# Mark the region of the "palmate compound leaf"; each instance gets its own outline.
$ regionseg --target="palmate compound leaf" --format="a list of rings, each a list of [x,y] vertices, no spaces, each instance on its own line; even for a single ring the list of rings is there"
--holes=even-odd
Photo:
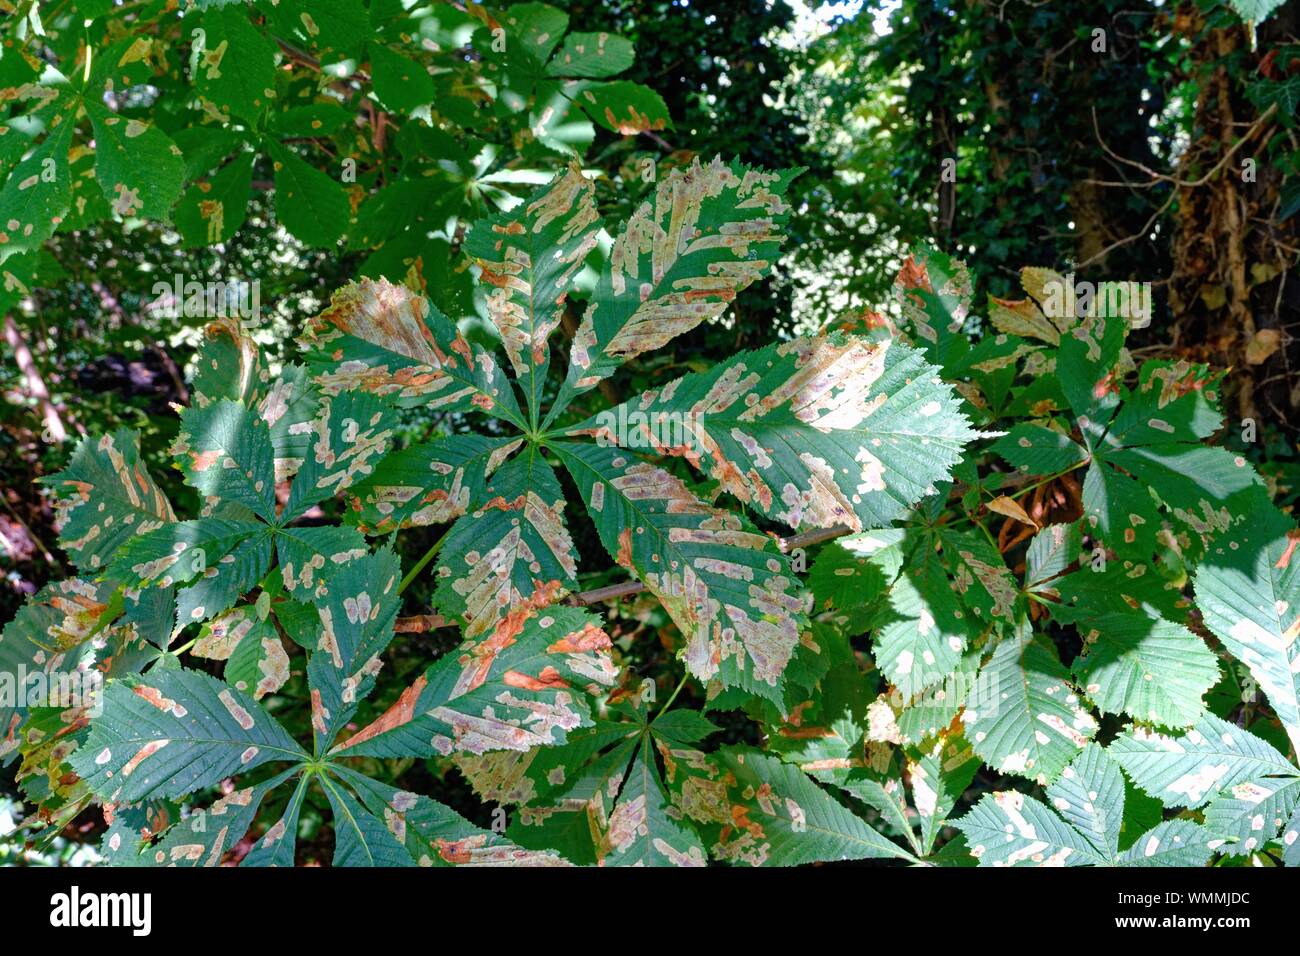
[[[578,555],[563,520],[564,494],[557,478],[535,445],[501,467],[486,487],[486,499],[478,509],[460,518],[448,532],[438,564],[439,583],[433,602],[442,612],[464,623],[464,637],[473,639],[494,629],[501,619],[541,590],[560,599],[576,585]]]
[[[451,411],[479,410],[501,417],[521,428],[527,428],[507,379],[491,354],[465,338],[445,315],[416,293],[383,280],[362,279],[335,292],[330,307],[309,321],[299,342],[317,385],[326,396],[357,390],[386,397],[404,406],[426,405],[432,410]]]
[[[570,290],[589,253],[594,247],[602,224],[595,205],[595,183],[585,177],[576,161],[570,167],[512,211],[476,223],[465,236],[464,251],[481,270],[481,281],[492,288],[487,297],[487,311],[495,324],[526,397],[530,418],[539,420],[542,392],[550,362],[548,339],[561,320]]]
[[[783,228],[791,207],[781,198],[797,171],[766,172],[716,158],[704,165],[697,158],[687,170],[675,169],[659,179],[653,198],[640,206],[619,234],[573,342],[568,375],[545,423],[549,425],[574,396],[594,387],[625,361],[659,347],[702,322],[721,314],[740,291],[767,273],[784,237]]]
[[[311,443],[291,465],[297,471],[284,509],[277,514],[275,494],[276,471],[274,431],[265,413],[225,397],[186,410],[174,449],[188,482],[203,494],[203,517],[165,525],[128,541],[118,552],[111,569],[112,577],[132,586],[182,586],[176,601],[177,626],[204,620],[234,605],[238,598],[261,581],[271,565],[273,551],[278,557],[285,590],[298,600],[309,600],[319,584],[321,568],[342,564],[366,551],[364,538],[354,529],[334,527],[286,527],[313,505],[349,488],[352,482],[367,475],[389,447],[396,413],[371,394],[345,394],[323,401],[317,416],[297,430],[311,436]],[[275,386],[264,401],[274,402]]]
[[[141,460],[138,434],[126,428],[97,438],[84,438],[79,442],[67,468],[46,480],[58,496],[58,517],[61,545],[78,567],[88,571],[98,571],[104,567],[123,542],[177,520],[172,508]]]
[[[510,807],[507,836],[521,846],[537,849],[552,849],[576,866],[596,863],[596,841],[600,838],[587,814],[597,791],[605,811],[618,793],[616,782],[608,800],[603,794],[612,777],[627,768],[643,723],[597,717],[590,725],[570,731],[562,745],[532,747],[527,751],[499,750],[478,754],[454,754],[453,761],[481,800]]]
[[[1206,626],[1221,640],[1229,653],[1246,665],[1285,728],[1294,750],[1300,754],[1300,561],[1294,554],[1298,534],[1290,520],[1269,505],[1252,508],[1243,520],[1215,540],[1209,554],[1194,575],[1195,598]]]
[[[774,757],[748,748],[728,748],[713,754],[658,744],[665,765],[665,781],[677,809],[699,829],[711,858],[751,866],[793,866],[812,862],[889,857],[915,859],[857,817],[801,770]]]
[[[942,720],[936,719],[933,728],[917,736],[920,747],[897,747],[899,726],[882,727],[884,715],[892,723],[891,695],[876,696],[872,682],[861,672],[847,639],[818,637],[826,640],[835,659],[808,698],[793,706],[787,719],[764,728],[768,749],[818,781],[834,785],[881,813],[878,825],[886,837],[903,837],[918,855],[928,854],[953,807],[980,764],[966,740],[947,731],[961,702],[951,687],[935,688],[922,697],[953,695],[955,703]],[[915,810],[910,809],[902,781],[907,780]],[[913,825],[919,819],[921,831],[918,836]]]
[[[662,604],[686,640],[681,654],[691,674],[704,682],[718,678],[724,686],[737,686],[781,704],[782,675],[807,627],[800,588],[789,561],[771,538],[756,531],[739,515],[711,507],[694,496],[679,478],[620,449],[603,446],[554,442],[550,445],[572,476],[605,547],[620,565],[633,573]]]
[[[330,751],[341,756],[365,755],[381,757],[480,754],[497,750],[527,750],[535,746],[562,744],[570,731],[591,724],[589,696],[602,693],[614,684],[618,672],[608,654],[612,642],[593,616],[575,607],[550,606],[553,595],[544,590],[503,618],[492,632],[443,656],[407,689],[387,712]]]
[[[1139,866],[1200,866],[1214,854],[1207,831],[1191,820],[1164,821],[1138,838],[1126,852],[1119,852],[1119,836],[1124,813],[1124,782],[1119,770],[1099,745],[1089,744],[1046,790],[1052,808],[1015,790],[988,794],[966,815],[955,822],[981,866],[1066,866],[1089,865]]]
[[[249,695],[196,670],[155,668],[146,676],[111,681],[105,686],[103,714],[92,722],[90,736],[72,757],[72,767],[98,796],[112,802],[134,802],[156,796],[175,798],[218,783],[227,776],[274,761],[300,762],[308,755]]]
[[[599,793],[593,795],[593,802],[588,809],[594,832],[599,834],[596,852],[598,864],[604,866],[668,866],[701,867],[706,863],[705,852],[697,834],[675,812],[656,765],[654,748],[650,735],[643,735],[623,776],[616,803],[607,812]]]
[[[992,768],[1001,773],[1017,774],[1044,784],[1053,781],[1097,732],[1097,722],[1083,707],[1053,646],[1027,632],[1027,622],[1022,622],[1016,633],[1002,639],[982,668],[962,714],[965,735],[978,755]]]
[[[824,338],[802,338],[742,354],[702,373],[691,374],[594,417],[578,427],[611,444],[683,456],[734,495],[763,514],[801,530],[845,525],[854,531],[886,526],[947,478],[966,444],[978,435],[961,412],[951,389],[919,352],[889,341],[872,343],[838,334]]]

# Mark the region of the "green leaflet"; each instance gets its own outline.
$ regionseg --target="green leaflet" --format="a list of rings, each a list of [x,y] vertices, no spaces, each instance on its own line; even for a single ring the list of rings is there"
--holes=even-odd
[[[54,232],[68,212],[72,198],[72,178],[69,160],[74,124],[72,116],[60,114],[53,119],[54,126],[40,145],[10,171],[0,190],[0,227],[6,240],[0,247],[0,263],[18,253],[39,248]],[[19,134],[11,130],[6,140],[16,140]]]
[[[1266,778],[1239,783],[1220,792],[1205,809],[1205,828],[1217,838],[1223,841],[1222,852],[1231,855],[1249,854],[1281,836],[1287,865],[1295,865],[1295,849],[1297,826],[1300,822],[1300,776]]]
[[[350,793],[327,775],[318,777],[333,812],[336,844],[332,865],[350,867],[410,867],[415,865],[415,861],[382,821],[368,810]]]
[[[361,801],[373,816],[383,820],[389,831],[420,866],[565,866],[566,862],[553,852],[528,850],[517,846],[493,832],[480,829],[443,804],[423,796],[394,788],[341,767],[340,777],[352,786]]]
[[[388,108],[400,112],[412,111],[423,105],[431,102],[435,97],[434,83],[424,67],[401,53],[379,44],[370,44],[369,50],[374,88],[377,95]]]
[[[289,497],[279,518],[280,525],[285,525],[305,513],[310,507],[349,489],[354,483],[365,479],[390,448],[397,420],[396,412],[377,397],[363,392],[338,394],[322,401],[319,412],[305,431],[311,442],[291,487]]]
[[[18,732],[45,680],[44,703],[51,706],[56,702],[48,698],[61,692],[56,679],[65,676],[67,690],[81,694],[78,704],[87,704],[86,695],[95,688],[88,675],[96,656],[94,648],[84,645],[109,606],[100,602],[97,588],[91,583],[73,578],[47,585],[19,609],[17,615],[0,630],[0,721],[0,763],[6,763],[24,742]]]
[[[605,33],[570,33],[565,37],[563,45],[545,71],[552,76],[602,78],[614,75],[630,67],[634,61],[633,45],[621,36]]]
[[[1116,412],[1110,393],[1105,404],[1091,404],[1080,412],[1079,425],[1093,458],[1084,481],[1083,503],[1090,532],[1109,548],[1122,554],[1146,559],[1155,548],[1159,519],[1154,493],[1178,522],[1204,539],[1226,529],[1232,521],[1226,500],[1260,481],[1244,459],[1221,448],[1206,447],[1197,442],[1217,430],[1222,420],[1205,392],[1212,393],[1214,379],[1205,377],[1203,368],[1184,364],[1146,363],[1135,391],[1122,390],[1123,401]]]
[[[231,317],[214,321],[205,328],[203,340],[191,384],[192,407],[202,409],[222,399],[226,399],[252,406],[263,392],[270,374],[264,367],[260,348],[243,330],[239,322]]]
[[[308,322],[300,342],[315,380],[325,394],[332,395],[358,390],[390,398],[405,406],[424,405],[433,410],[460,411],[479,410],[502,417],[521,428],[525,427],[511,388],[491,355],[476,345],[471,345],[445,316],[423,298],[384,280],[366,280],[348,285],[334,294],[330,307]]]
[[[781,676],[801,636],[805,621],[797,584],[787,558],[768,537],[755,532],[740,516],[705,505],[670,473],[611,447],[555,442],[551,446],[574,479],[604,545],[617,563],[635,574],[662,603],[686,641],[681,655],[692,675],[702,680],[720,679],[725,686],[736,686],[780,702]]]
[[[574,33],[565,38],[563,48],[556,49],[570,22],[567,13],[542,3],[515,4],[501,13],[499,21],[485,10],[469,8],[492,31],[474,45],[484,64],[484,72],[499,88],[495,111],[504,118],[527,108],[529,131],[546,147],[568,156],[585,149],[593,140],[592,122],[626,137],[644,131],[671,128],[671,121],[661,96],[647,87],[627,81],[592,82],[621,72],[633,64],[633,48],[626,39],[607,33]]]
[[[400,564],[394,552],[386,549],[372,555],[367,554],[328,572],[325,595],[315,598],[321,626],[307,669],[310,690],[311,718],[317,753],[324,753],[334,741],[341,728],[354,717],[358,703],[371,692],[381,663],[378,657],[391,641],[399,603],[397,589],[400,578]]]
[[[305,774],[300,777],[281,818],[256,839],[252,848],[241,862],[241,866],[249,867],[280,866],[288,867],[293,866],[299,825],[299,818],[311,777]]]
[[[781,197],[795,172],[767,173],[716,158],[705,166],[696,161],[686,170],[675,169],[659,179],[653,199],[640,206],[620,232],[574,340],[566,380],[546,422],[548,426],[575,395],[592,388],[624,362],[660,346],[724,310],[736,294],[767,272],[783,238],[782,228],[790,210]]]
[[[640,84],[627,81],[593,82],[585,80],[561,84],[562,95],[574,103],[595,123],[613,132],[626,136],[672,127],[667,106],[658,93]]]
[[[188,482],[203,496],[204,514],[210,514],[216,505],[240,504],[270,524],[276,521],[274,458],[269,429],[252,408],[223,398],[203,408],[189,408],[182,415],[182,428],[172,452],[180,459]]]
[[[650,736],[643,736],[624,777],[617,804],[606,815],[598,805],[595,812],[595,824],[601,833],[596,859],[600,865],[705,866],[705,852],[696,835],[689,826],[675,818],[669,796],[659,776]]]
[[[891,587],[886,601],[880,606],[874,624],[876,661],[884,677],[909,701],[922,690],[943,682],[957,667],[971,635],[969,624],[937,555],[919,548]]]
[[[210,569],[215,577],[221,560],[242,545],[251,542],[256,535],[265,543],[270,543],[266,526],[253,521],[206,517],[171,523],[147,532],[129,540],[118,550],[109,571],[112,578],[132,587],[170,587],[189,584],[207,577]],[[265,567],[253,569],[253,578],[260,577]],[[266,551],[262,560],[269,562],[270,554]]]
[[[350,210],[346,193],[338,181],[305,161],[290,149],[268,139],[264,144],[274,166],[277,217],[284,228],[306,245],[316,247],[332,247],[347,229],[350,218]]]
[[[163,866],[211,867],[220,865],[223,856],[237,844],[249,830],[266,795],[294,772],[288,771],[264,783],[237,789],[213,802],[209,807],[196,810],[186,819],[172,826],[159,841],[137,854],[137,859],[121,862]]]
[[[1140,837],[1122,855],[1117,846],[1124,813],[1124,786],[1119,771],[1099,746],[1090,743],[1046,792],[1053,809],[1014,790],[989,794],[955,824],[964,834],[980,866],[1073,866],[1077,865],[1162,866],[1202,866],[1213,853],[1206,831],[1189,819],[1164,821]]]
[[[926,853],[932,852],[938,835],[962,794],[970,784],[980,764],[969,743],[959,736],[951,739],[940,738],[908,754],[907,762],[908,778],[917,812],[921,819],[922,845]]]
[[[594,246],[602,224],[594,202],[595,186],[575,163],[514,210],[476,223],[465,238],[465,252],[481,270],[481,282],[493,287],[487,298],[488,311],[497,328],[524,391],[531,422],[539,421],[543,387],[549,367],[549,336],[559,324],[576,277]]]
[[[962,333],[969,316],[972,293],[972,279],[966,265],[927,245],[923,245],[908,256],[895,281],[895,293],[903,318],[902,327],[910,332],[916,345],[924,351],[930,360],[951,373],[969,347],[968,339]]]
[[[1220,673],[1216,658],[1204,642],[1185,627],[1137,613],[1097,614],[1078,625],[1085,648],[1072,667],[1076,680],[1103,713],[1127,713],[1140,720],[1168,727],[1189,727],[1204,711],[1203,695],[1219,680]]]
[[[541,594],[548,603],[564,596],[575,587],[578,556],[563,520],[564,494],[554,473],[534,446],[500,468],[484,488],[482,507],[458,519],[447,535],[438,564],[439,582],[434,601],[441,611],[463,623],[465,638],[475,638],[496,628],[501,619]]]
[[[180,196],[184,177],[184,164],[180,150],[166,134],[150,123],[117,115],[97,102],[86,102],[85,107],[93,126],[96,145],[96,177],[115,214],[124,218],[135,216],[154,219],[166,218],[172,206]]]
[[[386,713],[332,749],[330,754],[388,756],[466,753],[479,754],[497,750],[527,750],[534,746],[563,743],[568,732],[591,723],[588,695],[612,686],[617,673],[608,655],[610,640],[591,615],[577,608],[558,606],[536,608],[524,605],[502,619],[494,631],[479,639],[465,641],[458,650],[443,656],[407,689]]]
[[[1024,608],[1024,601],[1017,582],[1006,565],[1000,552],[984,535],[974,531],[950,531],[940,527],[938,534],[953,580],[953,587],[973,614],[981,623],[1005,628],[1017,621]]]
[[[1108,748],[1108,753],[1138,786],[1159,799],[1167,806],[1197,808],[1208,802],[1215,794],[1242,783],[1257,783],[1272,778],[1291,778],[1300,776],[1300,771],[1260,737],[1206,712],[1186,733],[1174,735],[1143,727],[1135,727],[1120,735]]]
[[[215,106],[250,124],[255,124],[275,96],[275,43],[249,21],[247,7],[240,5],[207,10],[199,20],[200,41],[191,50],[193,83],[200,95]]]
[[[612,708],[633,718],[622,722],[602,721],[571,734],[563,746],[537,748],[523,754],[503,752],[459,759],[458,764],[484,798],[518,804],[506,833],[520,844],[540,850],[554,848],[573,864],[611,866],[704,866],[707,857],[692,826],[673,810],[655,759],[655,742],[674,738],[674,726],[668,718],[677,714],[698,719],[694,728],[678,721],[678,735],[694,739],[702,730],[698,716],[689,711],[660,714],[649,724],[640,700],[633,699],[630,707],[621,703]]]
[[[275,481],[285,480],[295,474],[308,455],[314,436],[309,424],[316,417],[320,400],[304,368],[299,365],[287,365],[273,382],[261,359],[261,347],[244,332],[237,320],[228,318],[215,321],[207,326],[193,381],[193,408],[204,409],[224,398],[256,410],[257,416],[268,427],[274,456]]]
[[[247,771],[270,761],[298,762],[308,757],[298,744],[247,694],[197,671],[155,669],[146,677],[111,681],[104,691],[104,715],[93,722],[90,737],[71,759],[73,768],[96,794],[107,800],[133,802],[154,796],[177,797],[215,784],[235,772]]]
[[[105,566],[118,547],[130,539],[177,520],[170,504],[140,461],[138,434],[126,429],[95,439],[83,438],[78,444],[66,469],[46,479],[59,497],[60,543],[80,568],[95,572]]]
[[[205,624],[192,651],[195,656],[226,661],[224,675],[226,682],[238,690],[250,693],[256,701],[280,689],[289,677],[289,660],[274,625],[267,619],[260,618],[254,606],[244,605],[223,613]]]
[[[1062,471],[1086,461],[1088,454],[1083,448],[1067,436],[1047,427],[1030,423],[1021,423],[1013,426],[1006,435],[991,446],[993,450],[1022,472],[1033,474],[1049,474]]]
[[[710,856],[719,860],[753,866],[788,866],[819,861],[891,857],[911,859],[908,853],[876,832],[798,769],[775,758],[747,748],[729,748],[712,755],[660,745],[667,783],[677,809],[700,829]]]
[[[173,218],[188,247],[198,247],[228,242],[240,228],[246,219],[255,157],[252,153],[245,152],[238,155],[219,171],[206,180],[193,184],[180,200],[173,214]]]
[[[364,7],[347,0],[280,0],[276,2],[257,0],[256,8],[266,16],[271,32],[301,49],[318,51],[324,62],[335,62],[345,55],[359,55],[369,31],[369,20]]]
[[[966,736],[979,756],[997,772],[1020,775],[1045,784],[1055,779],[1097,731],[1097,721],[1082,707],[1054,648],[1038,639],[1013,636],[1001,641],[981,670],[977,684],[978,699],[968,699],[962,717]]]
[[[1276,9],[1282,5],[1283,0],[1230,0],[1231,7],[1245,20],[1251,21],[1257,24],[1267,19]]]
[[[1068,570],[1073,563],[1079,560],[1081,553],[1081,532],[1078,523],[1050,525],[1042,529],[1031,541],[1026,554],[1025,589],[1029,591],[1042,590],[1048,583]]]
[[[1300,752],[1300,601],[1300,561],[1293,556],[1296,534],[1292,523],[1272,507],[1252,509],[1247,518],[1216,539],[1209,555],[1197,570],[1194,580],[1195,596],[1206,626],[1223,642],[1228,652],[1246,665],[1286,729],[1294,750]]]
[[[837,335],[829,338],[799,339],[737,356],[704,373],[689,375],[594,417],[579,427],[612,444],[684,456],[744,502],[796,529],[827,528],[843,523],[855,531],[889,524],[948,477],[966,444],[976,436],[947,386],[917,352],[889,342],[873,343]]]
[[[446,523],[485,503],[487,499],[487,480],[507,457],[520,447],[522,439],[491,439],[474,434],[457,434],[400,450],[385,456],[368,476],[353,484],[348,493],[350,508],[345,517],[367,534],[381,534],[409,527]]]

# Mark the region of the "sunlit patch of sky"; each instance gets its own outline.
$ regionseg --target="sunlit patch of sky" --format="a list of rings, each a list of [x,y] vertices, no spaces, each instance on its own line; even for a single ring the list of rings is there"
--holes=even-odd
[[[864,0],[834,0],[815,4],[804,0],[784,0],[795,13],[796,19],[789,30],[777,39],[780,44],[787,47],[801,47],[831,31],[836,18],[854,18],[863,12]],[[873,19],[875,31],[879,34],[889,32],[888,21],[902,0],[888,0],[873,7],[868,13]]]

